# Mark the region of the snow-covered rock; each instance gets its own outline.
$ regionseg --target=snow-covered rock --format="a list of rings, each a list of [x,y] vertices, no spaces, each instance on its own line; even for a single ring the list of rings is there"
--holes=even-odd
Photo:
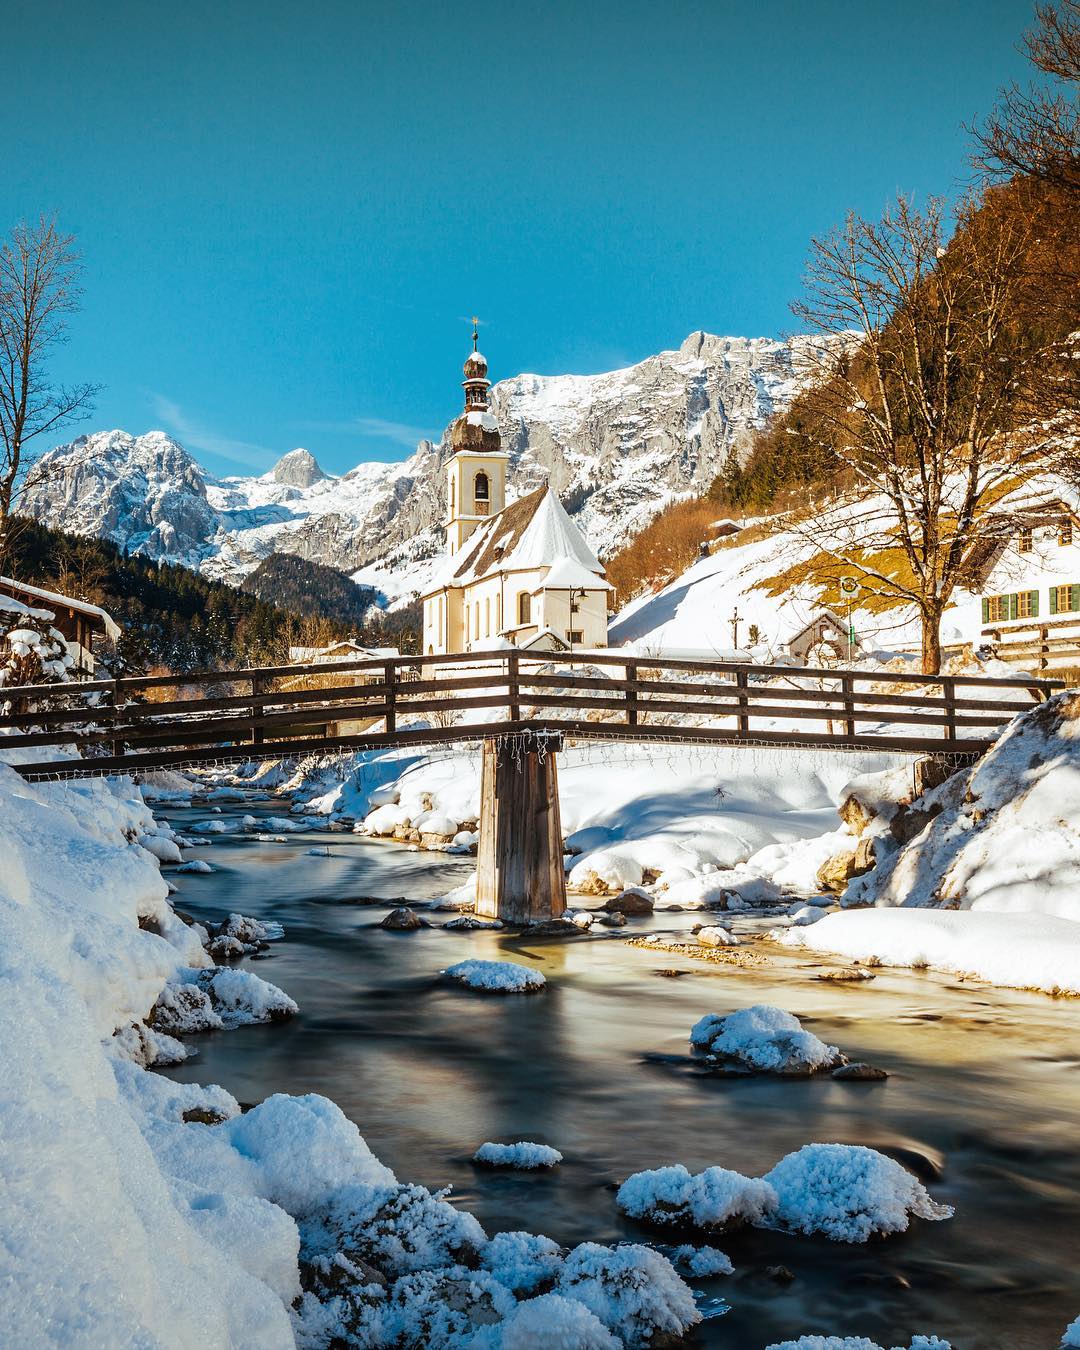
[[[677,1268],[694,1277],[706,1278],[733,1273],[734,1267],[729,1257],[718,1249],[706,1246],[681,1245],[672,1252],[671,1257]]]
[[[690,1033],[691,1046],[698,1052],[753,1072],[805,1075],[836,1067],[843,1060],[837,1047],[827,1045],[812,1033],[803,1029],[797,1017],[781,1009],[768,1005],[756,1005],[727,1015],[707,1014],[696,1023]]]
[[[518,993],[535,992],[544,988],[546,981],[543,973],[517,963],[471,959],[452,966],[445,971],[447,977],[474,990],[493,993]]]
[[[806,1234],[821,1234],[839,1242],[864,1243],[872,1236],[906,1231],[912,1216],[934,1221],[951,1217],[953,1209],[932,1200],[922,1183],[897,1162],[870,1148],[836,1144],[809,1144],[787,1156],[762,1178],[754,1179],[720,1167],[711,1167],[694,1176],[681,1164],[636,1173],[624,1182],[616,1195],[619,1208],[629,1216],[660,1225],[697,1227],[706,1231],[721,1231],[745,1223],[783,1228]]]
[[[552,1167],[563,1161],[563,1155],[555,1149],[546,1145],[523,1141],[512,1144],[484,1143],[474,1154],[474,1161],[493,1167],[505,1167],[526,1170]]]
[[[715,1166],[693,1175],[681,1163],[635,1173],[620,1186],[616,1202],[622,1211],[632,1217],[664,1225],[692,1225],[703,1229],[721,1231],[747,1223],[759,1223],[776,1208],[777,1196],[768,1181],[746,1177],[736,1172]]]
[[[884,1350],[879,1344],[861,1336],[839,1336],[810,1334],[801,1336],[797,1339],[773,1343],[766,1347],[766,1350]],[[915,1335],[907,1347],[898,1346],[891,1350],[953,1350],[950,1343],[935,1336]]]
[[[836,1144],[809,1144],[782,1159],[764,1178],[774,1191],[778,1201],[772,1215],[774,1221],[794,1231],[809,1234],[821,1234],[838,1241],[861,1243],[873,1236],[906,1231],[912,1216],[935,1221],[952,1217],[953,1208],[933,1201],[922,1183],[896,1161],[872,1149],[860,1146]]]

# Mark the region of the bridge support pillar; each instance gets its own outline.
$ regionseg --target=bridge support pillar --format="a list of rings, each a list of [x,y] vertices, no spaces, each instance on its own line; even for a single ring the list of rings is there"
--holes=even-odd
[[[477,879],[476,914],[519,925],[559,918],[566,908],[561,825],[557,781],[556,752],[562,748],[561,736],[533,733],[505,738],[494,738],[484,741]]]

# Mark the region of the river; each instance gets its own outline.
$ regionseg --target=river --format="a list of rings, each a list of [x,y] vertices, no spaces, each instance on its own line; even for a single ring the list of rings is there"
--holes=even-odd
[[[880,971],[872,983],[837,985],[814,979],[825,964],[769,947],[766,966],[737,969],[629,946],[622,940],[636,931],[685,935],[696,915],[660,913],[605,935],[541,942],[511,932],[385,931],[377,927],[388,907],[358,903],[371,895],[420,903],[458,885],[472,864],[351,835],[291,834],[283,844],[228,834],[186,854],[212,863],[214,875],[175,875],[178,906],[203,920],[235,911],[283,923],[286,935],[249,968],[286,990],[302,1010],[291,1023],[195,1037],[199,1057],[167,1072],[178,1080],[221,1083],[243,1103],[277,1092],[325,1094],[336,1101],[398,1178],[437,1188],[452,1183],[456,1201],[492,1231],[525,1228],[562,1242],[659,1239],[616,1213],[613,1184],[642,1168],[683,1161],[693,1172],[716,1163],[754,1176],[807,1141],[860,1142],[894,1154],[924,1178],[935,1198],[956,1206],[955,1218],[860,1247],[751,1229],[716,1240],[737,1267],[734,1275],[700,1283],[713,1313],[688,1344],[750,1350],[805,1332],[865,1335],[891,1347],[922,1331],[951,1339],[955,1350],[1052,1350],[1080,1306],[1080,1003],[993,989],[934,974]],[[762,1001],[796,1013],[818,1036],[890,1071],[887,1083],[717,1078],[696,1073],[685,1061],[689,1028],[705,1011],[725,1012]],[[520,961],[541,968],[550,983],[538,996],[493,998],[447,985],[438,972],[466,956]],[[550,1143],[566,1156],[551,1173],[488,1172],[470,1162],[479,1143],[522,1139]],[[282,802],[224,805],[220,819],[282,813]],[[178,830],[210,816],[207,807],[161,809]],[[796,1278],[783,1285],[764,1273],[771,1265],[786,1265]]]

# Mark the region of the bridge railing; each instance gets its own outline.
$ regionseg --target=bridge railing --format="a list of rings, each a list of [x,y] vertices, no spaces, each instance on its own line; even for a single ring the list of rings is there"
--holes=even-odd
[[[602,739],[777,744],[973,755],[984,749],[1008,719],[1063,686],[1062,681],[807,667],[786,667],[605,652],[538,654],[503,649],[462,655],[384,658],[118,679],[0,689],[0,731],[5,749],[77,748],[85,758],[78,770],[70,758],[43,758],[23,770],[31,778],[73,771],[101,773],[208,761],[458,741],[540,728]]]

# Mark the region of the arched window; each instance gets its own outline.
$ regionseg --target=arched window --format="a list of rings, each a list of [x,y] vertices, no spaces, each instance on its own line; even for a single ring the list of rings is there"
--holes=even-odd
[[[474,476],[474,514],[482,516],[489,514],[490,500],[490,486],[487,474],[481,471]]]
[[[438,627],[436,637],[441,646],[445,641],[444,618],[444,598],[441,594],[438,599]]]
[[[491,605],[490,598],[486,597],[484,603],[484,622],[485,636],[491,636]]]
[[[501,594],[497,594],[495,600],[495,630],[497,634],[502,632],[502,598]]]
[[[479,640],[480,634],[480,605],[478,600],[474,607],[474,638]]]
[[[451,518],[455,514],[456,506],[456,481],[451,477],[450,486],[450,494],[449,505]]]
[[[529,592],[525,591],[518,592],[518,625],[528,625],[531,621],[531,596]]]

